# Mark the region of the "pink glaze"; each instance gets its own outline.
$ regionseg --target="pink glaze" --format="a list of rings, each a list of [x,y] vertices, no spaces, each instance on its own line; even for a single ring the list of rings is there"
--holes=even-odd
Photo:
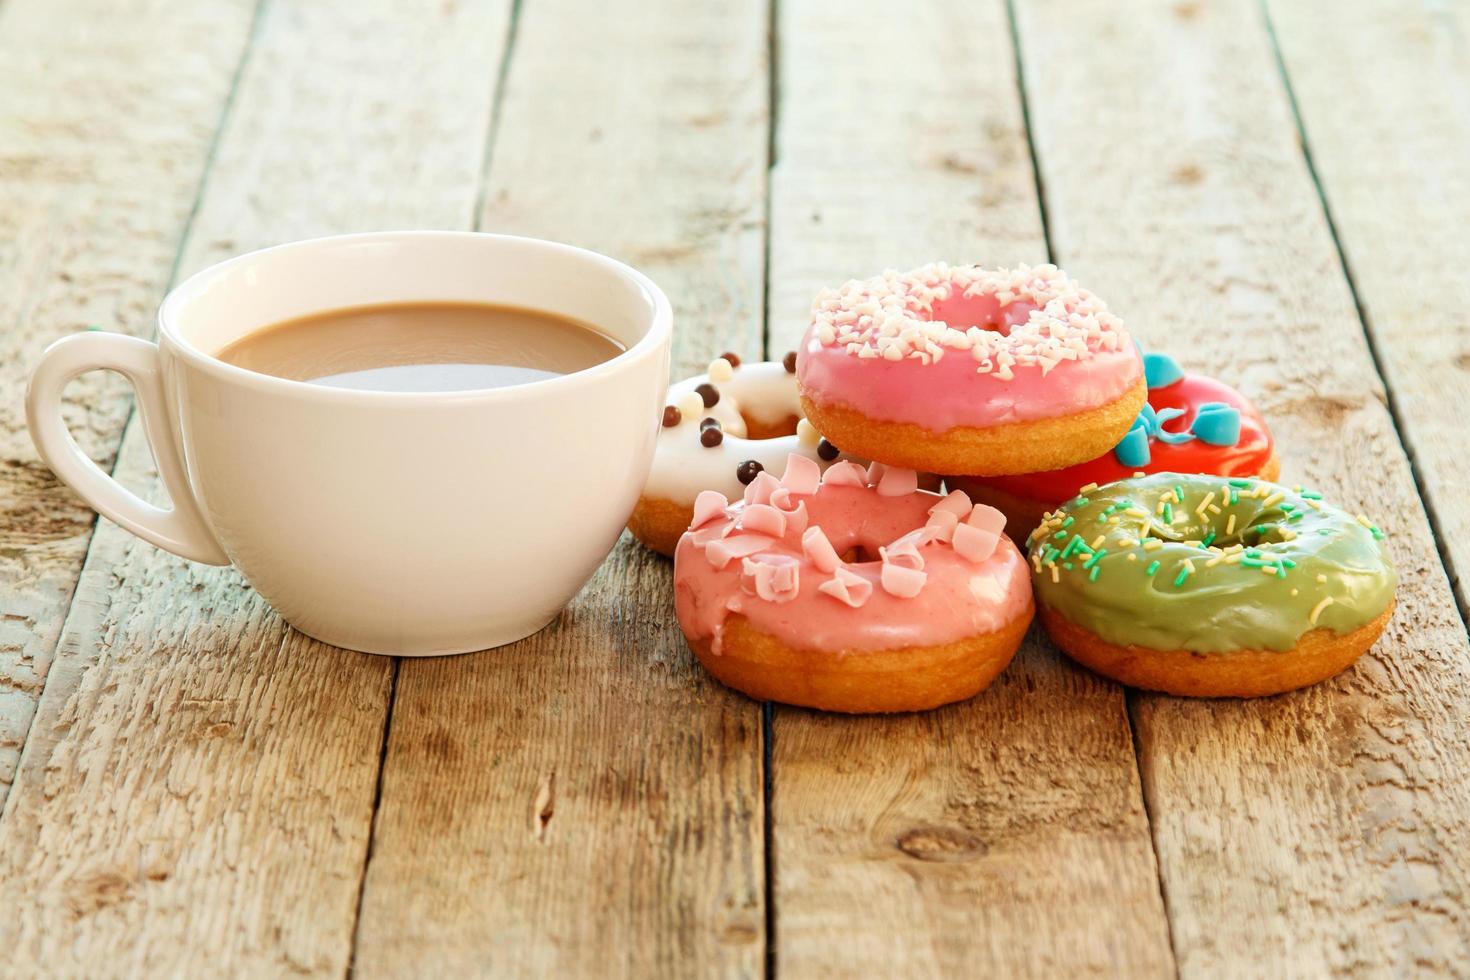
[[[681,538],[675,553],[675,602],[680,625],[690,639],[712,638],[716,654],[727,616],[742,614],[755,628],[797,648],[833,651],[890,649],[941,644],[997,631],[1024,614],[1031,602],[1030,576],[1019,550],[1001,532],[1003,517],[991,507],[975,506],[958,490],[947,497],[915,489],[897,496],[880,493],[885,480],[890,489],[907,484],[902,470],[883,468],[872,485],[861,467],[843,462],[831,467],[812,493],[793,492],[810,485],[806,469],[798,465],[789,482],[772,479],[746,487],[746,500],[717,511],[707,502],[695,527]],[[845,563],[838,556],[856,547],[882,560]]]
[[[982,427],[1068,415],[1113,402],[1137,384],[1143,373],[1141,359],[1120,319],[1107,311],[1102,301],[1050,265],[995,271],[935,265],[902,274],[893,273],[823,292],[814,304],[812,322],[798,350],[797,373],[801,393],[819,404],[841,404],[874,419],[915,424],[937,433],[961,426]]]

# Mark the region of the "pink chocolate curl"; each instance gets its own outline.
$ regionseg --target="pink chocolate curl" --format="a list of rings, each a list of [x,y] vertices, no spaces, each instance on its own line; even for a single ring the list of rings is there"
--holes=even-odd
[[[740,525],[742,530],[768,535],[778,539],[784,535],[786,527],[786,519],[780,510],[768,504],[747,504],[740,513]]]
[[[711,490],[703,490],[696,496],[690,530],[699,528],[716,517],[723,516],[729,505],[728,499],[719,491]]]
[[[884,591],[899,598],[913,598],[919,594],[927,578],[927,573],[921,570],[887,562],[882,565],[881,582]]]
[[[897,467],[886,467],[882,473],[877,486],[877,493],[881,496],[888,497],[905,496],[914,493],[918,486],[918,478],[915,470]]]
[[[959,524],[954,529],[951,543],[956,553],[972,562],[978,563],[988,560],[994,553],[999,541],[999,535],[990,529],[977,527],[967,524]]]
[[[753,590],[758,597],[767,601],[779,603],[793,600],[799,594],[799,565],[793,557],[781,555],[767,555],[744,559],[742,565],[742,586],[749,590]]]
[[[874,587],[870,581],[844,567],[837,567],[833,578],[819,584],[818,591],[834,597],[851,608],[861,607],[871,596]]]
[[[748,504],[765,504],[769,502],[772,492],[780,486],[779,480],[767,472],[761,471],[746,487],[744,494],[744,501]]]
[[[972,508],[971,500],[963,490],[954,490],[938,503],[928,510],[931,515],[941,512],[952,514],[956,519],[963,519],[971,512]]]
[[[788,456],[786,469],[781,481],[781,486],[793,494],[808,495],[816,492],[821,481],[821,471],[819,465],[808,457],[793,453]]]
[[[752,534],[720,539],[710,542],[705,551],[705,557],[715,569],[723,569],[731,560],[748,556],[770,548],[778,543],[777,539],[762,535]]]
[[[836,570],[841,564],[840,558],[821,527],[809,527],[801,537],[804,556],[820,571],[830,573]]]
[[[824,485],[839,486],[867,487],[866,474],[862,467],[850,461],[841,461],[834,464],[826,470],[823,476]]]

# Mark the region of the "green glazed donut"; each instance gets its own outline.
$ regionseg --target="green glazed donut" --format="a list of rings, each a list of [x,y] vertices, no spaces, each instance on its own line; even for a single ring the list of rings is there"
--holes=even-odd
[[[1109,645],[1141,655],[1153,650],[1224,656],[1241,651],[1293,651],[1307,634],[1322,630],[1335,637],[1355,636],[1377,622],[1366,645],[1372,645],[1392,604],[1397,578],[1375,525],[1322,502],[1320,494],[1258,480],[1161,473],[1089,488],[1048,516],[1026,541],[1040,606]]]

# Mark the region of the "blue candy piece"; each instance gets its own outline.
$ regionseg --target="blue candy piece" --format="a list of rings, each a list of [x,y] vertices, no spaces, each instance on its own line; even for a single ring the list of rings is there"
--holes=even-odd
[[[1167,354],[1157,353],[1147,353],[1143,355],[1146,383],[1149,389],[1163,388],[1183,379],[1184,373],[1175,360]]]
[[[1240,435],[1240,412],[1235,408],[1220,402],[1209,402],[1201,405],[1191,426],[1191,432],[1201,440],[1211,445],[1224,447],[1237,445]]]
[[[1184,409],[1171,408],[1160,411],[1156,415],[1156,425],[1155,430],[1152,434],[1155,438],[1167,444],[1178,444],[1193,440],[1196,436],[1190,432],[1169,432],[1164,430],[1163,424],[1185,414]]]
[[[1115,448],[1114,453],[1120,464],[1127,467],[1140,468],[1147,465],[1151,458],[1147,430],[1136,422]]]

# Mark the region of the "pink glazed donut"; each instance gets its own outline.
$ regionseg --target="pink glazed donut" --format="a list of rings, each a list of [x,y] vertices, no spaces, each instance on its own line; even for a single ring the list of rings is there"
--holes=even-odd
[[[696,500],[692,527],[676,545],[674,577],[676,611],[686,638],[702,664],[720,681],[755,698],[849,713],[920,711],[970,697],[987,687],[1012,658],[1034,614],[1027,564],[1003,530],[1004,516],[957,491],[946,497],[918,489],[915,471],[874,464],[867,469],[843,460],[823,473],[811,459],[792,454],[781,479],[762,471],[733,505],[718,491],[704,491]]]
[[[1141,358],[1122,322],[1094,296],[1051,264],[998,271],[934,264],[903,274],[892,272],[821,293],[814,303],[811,324],[798,351],[797,376],[805,414],[822,434],[852,454],[931,472],[994,476],[1054,470],[1096,458],[1111,449],[1128,431],[1147,397]]]

